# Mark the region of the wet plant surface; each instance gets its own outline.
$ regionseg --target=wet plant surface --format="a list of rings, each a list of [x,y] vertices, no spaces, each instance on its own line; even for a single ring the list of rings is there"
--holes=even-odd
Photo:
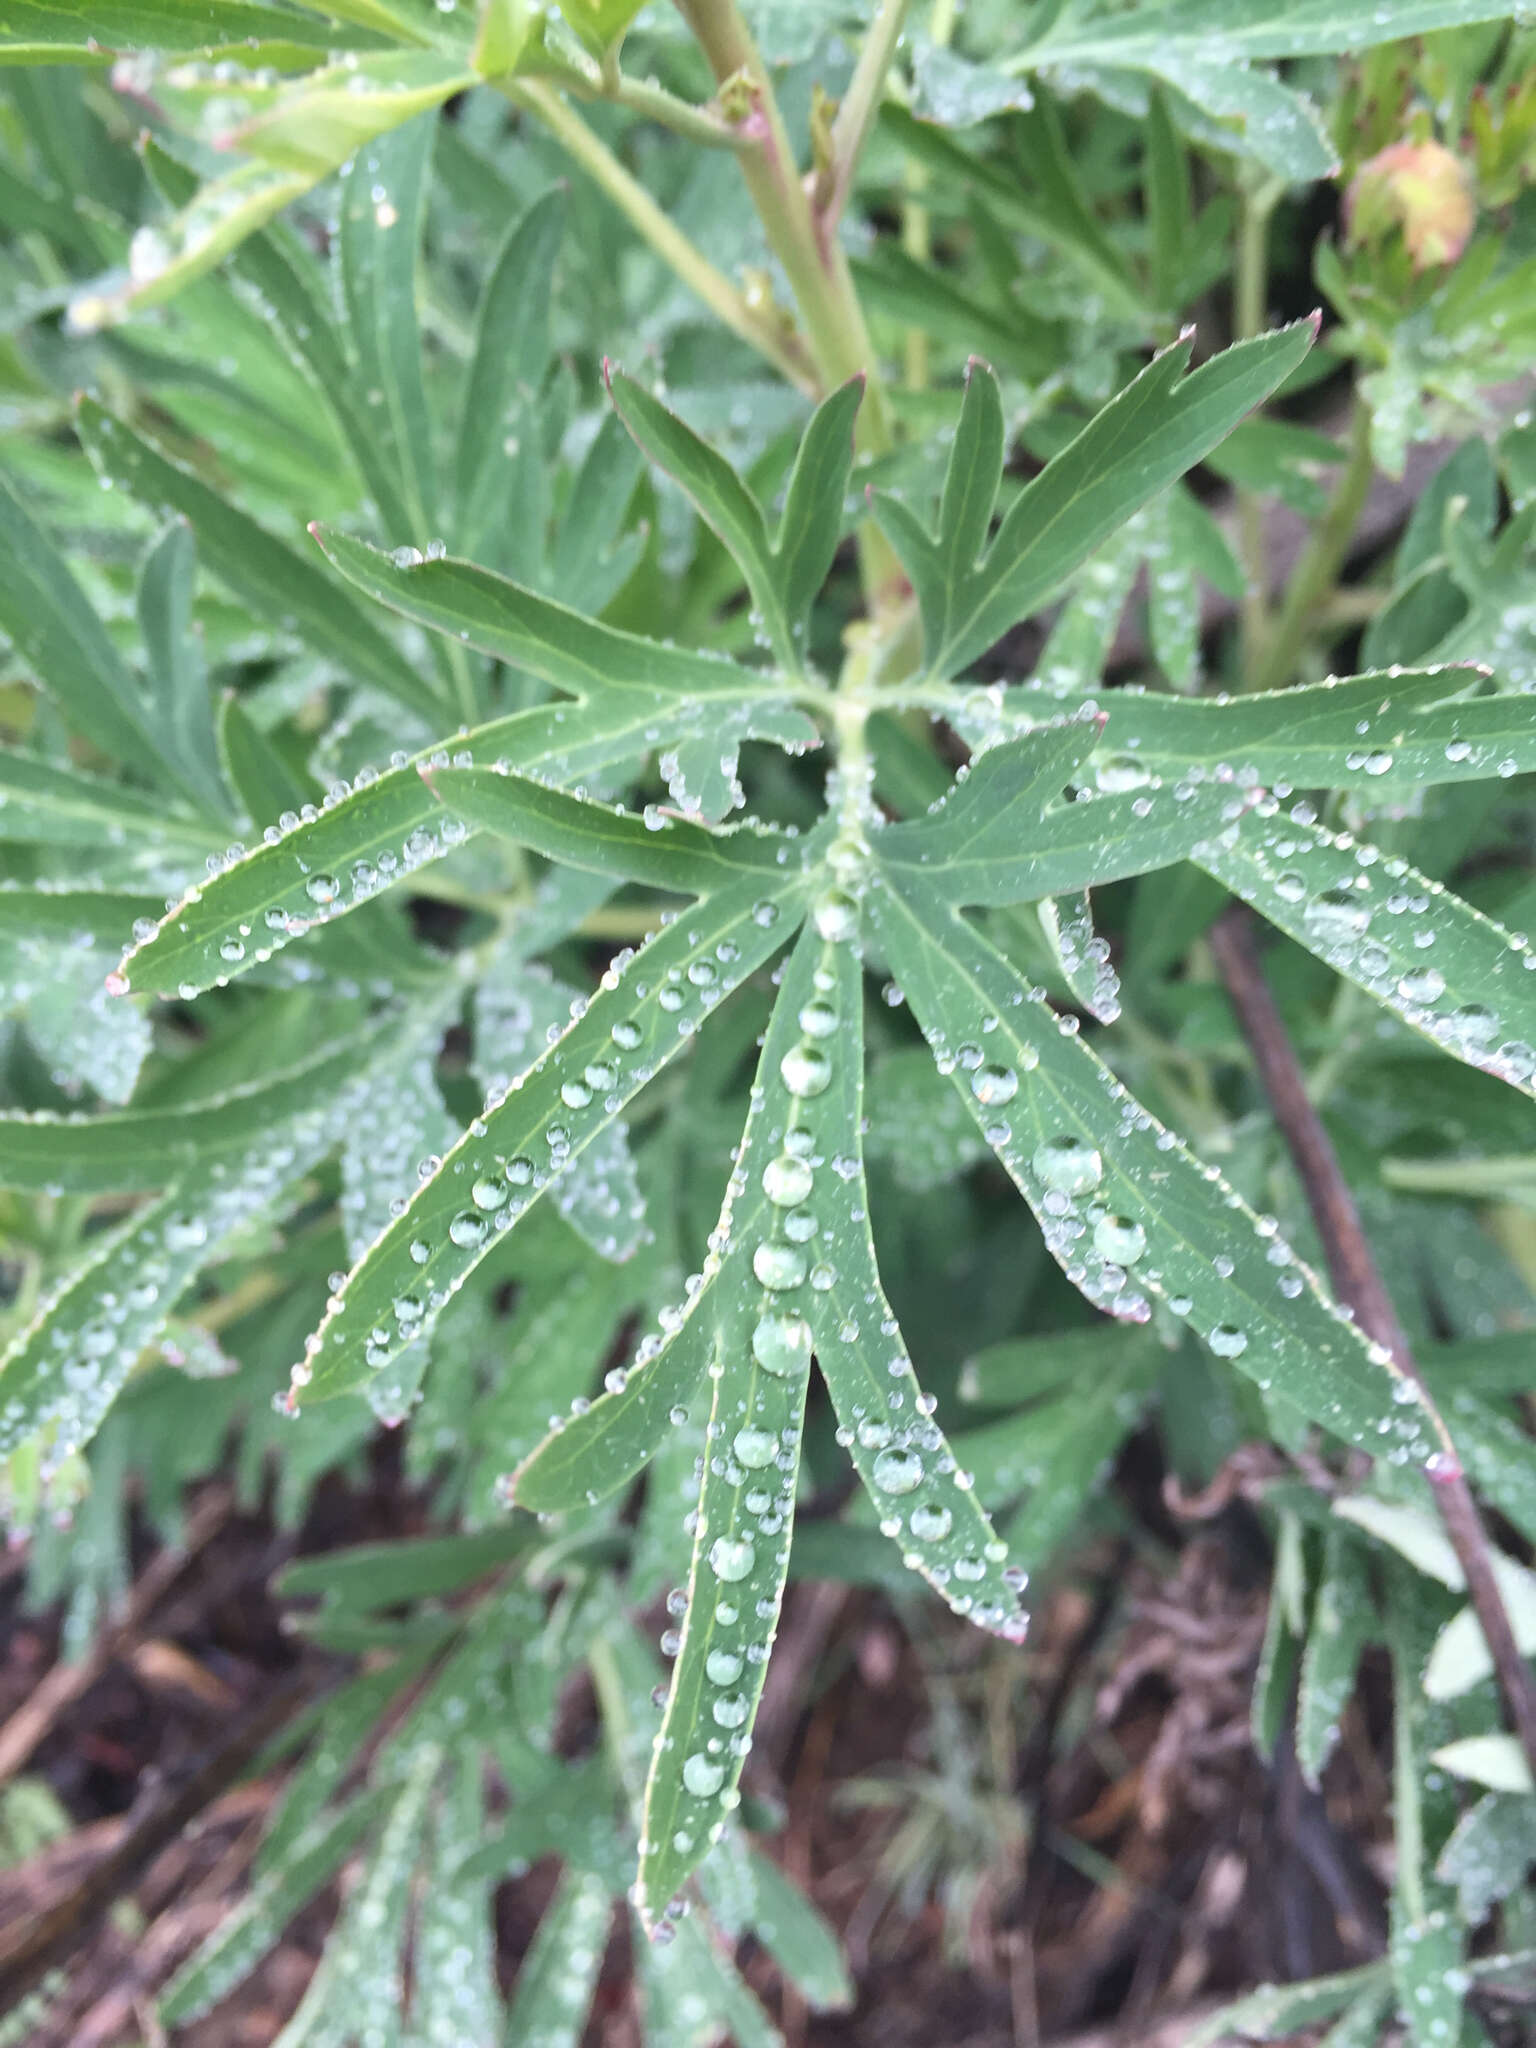
[[[1533,830],[1536,36],[1481,0],[1066,6],[480,0],[0,2],[0,256],[12,308],[0,368],[0,1510],[11,1533],[0,1772],[0,2043],[268,2039],[285,2048],[820,2042],[1316,2039],[1336,2048],[1505,2048],[1531,2013],[1536,1615]]]

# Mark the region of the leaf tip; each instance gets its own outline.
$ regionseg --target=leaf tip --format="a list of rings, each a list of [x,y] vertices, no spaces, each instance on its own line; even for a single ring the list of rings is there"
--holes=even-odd
[[[128,977],[121,966],[110,971],[104,978],[104,984],[107,994],[112,997],[124,996],[131,991]]]

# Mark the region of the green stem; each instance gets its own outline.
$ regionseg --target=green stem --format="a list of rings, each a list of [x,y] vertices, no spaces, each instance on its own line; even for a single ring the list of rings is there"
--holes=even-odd
[[[1328,506],[1295,571],[1262,660],[1248,676],[1248,688],[1259,691],[1273,690],[1288,681],[1320,611],[1324,608],[1346,558],[1368,494],[1373,474],[1370,409],[1356,394],[1345,463]]]
[[[733,0],[677,0],[720,83],[745,81],[753,105],[741,125],[759,146],[740,158],[743,174],[773,250],[783,268],[800,312],[823,391],[862,374],[866,380],[866,397],[859,414],[858,437],[862,451],[883,453],[891,444],[890,426],[877,364],[844,254],[834,235],[823,238],[798,169],[768,72]]]
[[[820,392],[816,373],[791,335],[783,331],[773,317],[758,314],[725,275],[711,264],[605,145],[552,88],[536,80],[499,80],[499,88],[509,99],[541,120],[571,157],[611,199],[638,232],[725,326],[765,356],[792,385],[814,397]]]
[[[718,115],[681,98],[655,82],[627,77],[614,67],[592,65],[585,88],[572,80],[570,89],[586,97],[606,101],[658,123],[687,140],[706,147],[738,151],[752,146],[737,128],[721,119]]]
[[[820,232],[824,241],[831,237],[842,215],[860,156],[879,109],[889,69],[898,46],[910,0],[883,0],[866,34],[856,68],[832,127],[832,158],[828,188],[820,204]]]

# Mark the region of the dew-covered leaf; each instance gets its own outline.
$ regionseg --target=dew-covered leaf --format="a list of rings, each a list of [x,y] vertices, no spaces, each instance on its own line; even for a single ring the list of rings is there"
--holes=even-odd
[[[1183,341],[1159,356],[1023,489],[979,564],[973,547],[951,544],[942,513],[938,541],[912,545],[922,529],[908,511],[891,516],[891,499],[877,498],[877,511],[908,570],[923,606],[926,666],[935,677],[961,673],[1011,626],[1038,609],[1082,561],[1137,509],[1188,470],[1291,373],[1312,343],[1313,323],[1302,322],[1257,339],[1238,343],[1181,380],[1191,345]],[[968,505],[960,530],[968,537],[984,526],[991,502],[980,509],[998,445],[990,432],[979,433],[967,452],[967,474],[955,480],[954,496]],[[991,373],[976,365],[969,383],[989,382]],[[951,466],[961,459],[962,438],[958,433]]]
[[[160,747],[177,761],[184,785],[197,791],[203,807],[215,815],[228,811],[229,801],[220,771],[213,713],[199,635],[191,614],[196,572],[195,542],[186,521],[173,520],[157,538],[140,564],[136,608],[147,659],[149,693]]]
[[[69,63],[98,60],[108,51],[145,49],[191,53],[270,44],[316,48],[367,47],[373,37],[341,29],[323,13],[307,14],[250,0],[134,0],[12,0],[0,22],[0,51],[7,62]]]
[[[204,563],[265,628],[299,639],[309,650],[329,657],[348,681],[369,683],[433,725],[446,721],[445,705],[357,602],[322,570],[181,464],[174,461],[88,396],[80,398],[76,423],[84,446],[101,475],[142,501],[159,517],[184,516],[195,532]]]
[[[548,364],[549,321],[554,269],[565,227],[566,197],[562,187],[551,187],[512,224],[498,252],[477,310],[474,348],[461,401],[454,470],[456,547],[466,558],[477,559],[494,540],[491,527],[501,501],[503,481],[513,466],[504,444],[505,433],[531,409]]]
[[[1457,1886],[1459,1905],[1469,1927],[1479,1926],[1494,1905],[1523,1887],[1536,1854],[1536,1803],[1528,1794],[1491,1792],[1463,1815],[1440,1853],[1435,1873],[1443,1882]]]
[[[414,1043],[404,1038],[399,1055],[377,1066],[375,1084],[349,1124],[341,1155],[340,1217],[348,1258],[355,1261],[389,1224],[395,1203],[407,1200],[419,1183],[419,1167],[449,1149],[461,1133],[457,1121],[447,1112],[433,1074],[435,1043]]]
[[[343,303],[363,398],[365,420],[384,460],[399,481],[400,497],[412,524],[391,539],[424,548],[437,532],[437,490],[432,425],[423,376],[420,333],[416,315],[416,263],[428,169],[437,122],[430,115],[413,119],[352,151],[342,183],[338,242]],[[422,57],[389,61],[441,70],[432,90],[438,99],[471,80],[436,58]]]
[[[936,880],[950,899],[963,904],[1013,903],[1070,892],[1168,864],[1183,857],[1253,799],[1218,784],[1199,787],[1182,780],[1170,788],[1149,777],[1128,791],[1079,789],[1071,801],[1064,792],[1095,745],[1099,721],[1081,717],[1032,732],[982,751],[928,816],[885,827],[878,835],[878,854],[892,867]]]
[[[166,1187],[177,1177],[234,1158],[294,1114],[326,1107],[401,1029],[400,1016],[389,1014],[288,1066],[201,1099],[180,1100],[173,1106],[76,1115],[51,1112],[0,1111],[0,1186],[78,1194],[149,1191]]]
[[[218,1257],[226,1242],[269,1213],[288,1187],[334,1147],[370,1077],[353,1055],[347,1077],[338,1079],[319,1102],[270,1125],[244,1148],[193,1165],[161,1196],[92,1244],[87,1259],[50,1294],[0,1357],[0,1457],[33,1435],[45,1435],[54,1460],[78,1448],[93,1434],[142,1354],[199,1271]]]
[[[1377,1636],[1380,1627],[1365,1551],[1344,1530],[1329,1530],[1325,1545],[1322,1566],[1301,1663],[1295,1738],[1297,1759],[1308,1783],[1316,1785],[1337,1740],[1340,1721],[1354,1689],[1359,1660],[1367,1644]]]
[[[1264,815],[1267,806],[1243,814],[1221,835],[1194,849],[1194,861],[1334,970],[1361,987],[1447,1053],[1532,1095],[1536,1090],[1536,952],[1397,855],[1316,824],[1309,805]]]
[[[1421,1462],[1439,1448],[1412,1384],[1335,1312],[1284,1238],[1126,1092],[1092,1051],[948,904],[915,879],[872,891],[871,906],[881,946],[941,1066],[1040,1221],[1048,1247],[1093,1305],[1130,1320],[1145,1320],[1152,1296],[1193,1327],[1211,1349],[1326,1428],[1376,1455]]]
[[[792,928],[800,875],[780,873],[769,882],[748,878],[684,913],[623,964],[612,967],[586,1009],[498,1104],[488,1105],[348,1278],[295,1373],[295,1392],[302,1399],[324,1398],[357,1386],[404,1344],[426,1334],[437,1312],[506,1230],[573,1164],[648,1080],[684,1048],[712,1007],[777,951]]]
[[[151,700],[128,669],[63,558],[6,483],[0,479],[0,543],[8,568],[0,584],[0,623],[29,672],[53,696],[71,726],[113,758],[121,761],[156,785],[168,774],[180,792],[201,808],[207,796],[173,754],[168,758],[160,745]]]
[[[199,865],[218,835],[217,825],[177,812],[162,800],[68,765],[52,762],[18,748],[0,752],[0,840],[111,851],[120,863],[128,846],[140,855],[183,867],[195,857]]]
[[[900,1186],[919,1193],[950,1183],[987,1156],[988,1147],[923,1048],[904,1048],[871,1058],[865,1088],[866,1131],[864,1149],[866,1157],[887,1166]]]
[[[702,895],[755,869],[768,875],[787,864],[796,850],[782,835],[753,824],[713,830],[690,820],[666,817],[654,808],[642,817],[619,806],[607,806],[572,795],[503,767],[424,769],[424,780],[447,810],[477,829],[491,831],[555,860],[681,894]]]
[[[549,2048],[579,2048],[609,1935],[614,1901],[605,1881],[578,1869],[565,1872],[520,1966],[507,2025],[506,2040]]]
[[[295,1839],[283,1860],[269,1869],[222,1919],[213,1935],[176,1974],[156,2002],[164,2025],[188,2025],[221,2001],[276,1944],[289,1920],[327,1884],[381,1814],[387,1796],[377,1791],[359,1796],[339,1811],[319,1817]]]
[[[151,1027],[142,1007],[114,1000],[105,987],[112,956],[100,946],[73,939],[6,938],[0,933],[0,1009],[19,1007],[27,1034],[46,1063],[54,1083],[74,1097],[89,1088],[105,1101],[122,1105],[131,1096],[151,1043]],[[9,1178],[4,1153],[9,1116],[0,1111],[0,1185]]]
[[[862,1158],[863,1010],[862,970],[849,941],[821,941],[803,940],[814,961],[815,993],[799,1014],[822,1032],[807,1030],[786,1070],[787,1078],[805,1073],[817,1081],[815,1106],[805,1121],[816,1142],[805,1163],[815,1171],[806,1209],[817,1225],[805,1315],[848,1452],[879,1516],[881,1531],[899,1545],[905,1566],[926,1578],[956,1612],[1013,1640],[1025,1632],[1016,1597],[1023,1575],[1007,1568],[1007,1555],[933,1414],[934,1400],[922,1390],[877,1271]]]
[[[436,1806],[414,1929],[408,2048],[441,2048],[441,2043],[493,2043],[503,2019],[496,1981],[490,1887],[470,1879],[465,1865],[483,1840],[487,1821],[484,1790],[485,1760],[478,1744],[470,1743],[452,1760]]]

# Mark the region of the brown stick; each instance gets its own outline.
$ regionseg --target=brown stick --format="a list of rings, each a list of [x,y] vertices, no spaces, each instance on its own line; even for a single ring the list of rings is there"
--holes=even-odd
[[[132,1587],[126,1603],[78,1663],[56,1665],[0,1728],[0,1785],[20,1770],[65,1709],[88,1690],[139,1631],[191,1559],[210,1541],[231,1514],[234,1499],[227,1488],[218,1487],[204,1497],[189,1519],[182,1542],[159,1550]]]
[[[1490,1545],[1450,1434],[1420,1373],[1377,1266],[1330,1141],[1307,1091],[1291,1042],[1263,974],[1249,912],[1234,905],[1219,918],[1208,935],[1211,949],[1261,1080],[1300,1177],[1325,1252],[1335,1293],[1353,1312],[1360,1329],[1389,1352],[1401,1372],[1414,1383],[1444,1448],[1426,1468],[1442,1524],[1463,1570],[1468,1593],[1490,1652],[1508,1717],[1536,1778],[1536,1680],[1520,1653],[1494,1572]]]

